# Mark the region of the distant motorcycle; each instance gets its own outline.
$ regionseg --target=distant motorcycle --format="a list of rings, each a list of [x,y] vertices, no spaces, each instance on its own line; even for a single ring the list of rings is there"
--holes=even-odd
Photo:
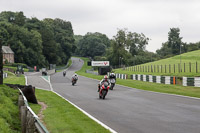
[[[66,74],[66,73],[64,70],[63,75],[64,78]]]
[[[77,79],[72,78],[72,84],[74,87],[75,83],[76,85]]]
[[[110,90],[114,90],[113,89],[115,85],[116,80],[114,78],[110,79],[110,81],[111,85]]]
[[[105,97],[107,94],[110,87],[107,82],[105,82],[101,85],[99,93],[99,98],[101,99],[105,99]]]

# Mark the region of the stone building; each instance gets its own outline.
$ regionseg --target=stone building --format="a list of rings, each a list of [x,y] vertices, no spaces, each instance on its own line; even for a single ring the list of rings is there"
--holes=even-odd
[[[14,53],[10,47],[11,46],[2,46],[3,60],[3,64],[5,64],[5,62],[12,63],[14,63]]]

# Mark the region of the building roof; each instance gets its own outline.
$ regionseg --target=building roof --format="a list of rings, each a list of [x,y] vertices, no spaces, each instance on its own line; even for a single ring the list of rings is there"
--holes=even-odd
[[[5,53],[13,53],[14,55],[14,53],[10,47],[8,46],[2,46],[2,52]]]

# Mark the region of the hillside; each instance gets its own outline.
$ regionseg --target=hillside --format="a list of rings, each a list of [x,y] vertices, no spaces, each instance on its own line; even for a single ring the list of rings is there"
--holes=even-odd
[[[115,69],[114,72],[116,73],[133,74],[137,73],[138,74],[144,74],[161,75],[165,75],[184,76],[200,76],[200,50],[195,50],[197,51],[194,51],[186,53],[172,57],[165,59],[160,60],[153,62],[148,63],[135,66],[126,67],[123,69]],[[181,63],[181,68],[180,66]]]

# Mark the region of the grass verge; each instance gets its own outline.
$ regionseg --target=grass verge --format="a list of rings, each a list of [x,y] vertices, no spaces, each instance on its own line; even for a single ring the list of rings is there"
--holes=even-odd
[[[15,84],[25,85],[25,80],[24,75],[21,75],[18,77],[14,74],[10,72],[7,71],[8,75],[8,77],[3,80],[4,83]]]
[[[45,116],[43,120],[48,130],[53,133],[89,133],[105,133],[110,132],[104,128],[94,121],[92,120],[77,109],[72,105],[65,100],[61,98],[52,92],[43,90],[36,89],[36,96],[39,101],[43,102],[48,106],[46,110],[43,111],[44,116]],[[32,108],[36,108],[32,110],[37,110],[38,107],[34,107]]]
[[[19,110],[17,105],[18,95],[18,90],[14,90],[14,89],[9,87],[5,85],[0,85],[0,132],[3,133],[19,133],[21,132],[19,114]]]
[[[200,98],[200,88],[196,87],[186,86],[186,87],[179,85],[170,85],[154,83],[141,81],[133,80],[129,79],[125,80],[121,79],[117,79],[117,82],[115,83],[122,85],[134,88],[145,90],[157,92],[167,93],[174,94],[182,95],[187,96],[196,97]],[[89,73],[85,73],[86,68],[87,69],[91,69],[91,66],[87,66],[87,61],[90,59],[86,58],[80,57],[83,61],[84,59],[84,64],[81,70],[80,70],[75,73],[78,73],[80,75],[99,80],[103,78],[103,76],[95,75]]]
[[[58,66],[56,67],[56,71],[59,72],[64,71],[62,70],[69,68],[67,67],[71,66],[72,62],[71,58],[70,58],[68,63],[66,67],[64,66]]]

